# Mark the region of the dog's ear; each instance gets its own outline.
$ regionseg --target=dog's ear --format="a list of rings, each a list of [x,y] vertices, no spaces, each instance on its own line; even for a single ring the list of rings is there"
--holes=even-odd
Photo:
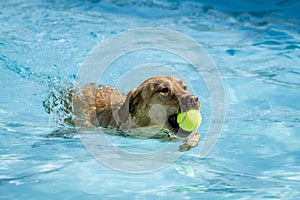
[[[129,114],[133,112],[140,99],[142,89],[138,88],[136,88],[132,90],[127,94],[126,99],[124,103],[120,108],[118,112],[120,121],[121,123],[125,123],[128,119]]]

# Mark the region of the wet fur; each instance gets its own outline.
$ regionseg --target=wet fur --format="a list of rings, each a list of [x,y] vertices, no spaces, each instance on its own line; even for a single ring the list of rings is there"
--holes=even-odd
[[[137,87],[133,89],[126,95],[120,93],[117,89],[101,85],[89,84],[79,89],[70,91],[66,97],[69,99],[68,102],[73,102],[72,111],[76,117],[76,121],[68,119],[68,122],[76,125],[85,126],[91,125],[105,127],[114,127],[123,130],[128,130],[132,136],[135,136],[134,129],[148,129],[157,126],[161,129],[169,130],[169,133],[179,134],[182,133],[187,136],[184,143],[180,148],[181,152],[196,146],[199,142],[200,136],[199,132],[187,133],[174,125],[169,123],[167,118],[180,112],[190,109],[200,109],[200,104],[196,96],[188,92],[187,87],[183,81],[177,78],[169,76],[159,76],[150,78]],[[51,112],[51,106],[44,104],[49,113]],[[166,137],[172,137],[168,133]]]

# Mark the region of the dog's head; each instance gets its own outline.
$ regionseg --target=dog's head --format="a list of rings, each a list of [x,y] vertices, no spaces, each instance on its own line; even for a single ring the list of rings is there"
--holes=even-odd
[[[121,123],[125,124],[129,120],[134,123],[135,123],[137,127],[144,127],[153,125],[153,121],[156,123],[163,123],[165,127],[173,131],[173,132],[177,132],[180,130],[179,126],[177,122],[177,114],[191,109],[200,109],[200,104],[197,96],[188,92],[186,84],[181,80],[175,77],[169,76],[157,76],[149,79],[144,82],[138,87],[130,91],[126,98],[125,102],[121,107],[119,111],[119,116]],[[153,117],[162,121],[153,120]],[[164,115],[166,117],[160,117]]]

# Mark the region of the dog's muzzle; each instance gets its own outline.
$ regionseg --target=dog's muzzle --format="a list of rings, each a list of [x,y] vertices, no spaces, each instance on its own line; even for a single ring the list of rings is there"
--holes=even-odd
[[[188,95],[181,96],[179,99],[180,105],[180,110],[181,112],[185,112],[189,110],[194,109],[199,110],[200,108],[200,104],[198,100],[198,97],[197,96],[192,94],[188,94]]]

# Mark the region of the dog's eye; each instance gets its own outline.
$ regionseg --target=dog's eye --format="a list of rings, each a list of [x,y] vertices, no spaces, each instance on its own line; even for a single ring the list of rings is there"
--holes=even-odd
[[[183,90],[187,90],[187,86],[185,84],[183,87]]]
[[[169,89],[165,87],[165,88],[160,89],[159,91],[160,93],[164,93],[165,94],[169,92]]]

